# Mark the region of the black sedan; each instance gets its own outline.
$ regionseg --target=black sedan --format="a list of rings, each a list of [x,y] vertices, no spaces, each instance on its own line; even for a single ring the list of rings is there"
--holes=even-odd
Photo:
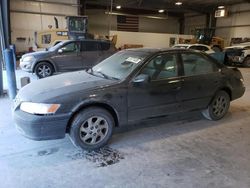
[[[40,140],[63,138],[68,133],[74,145],[87,150],[91,150],[99,148],[105,145],[111,137],[114,127],[126,126],[131,123],[150,118],[155,118],[170,115],[176,113],[197,110],[201,111],[205,118],[212,120],[218,120],[225,116],[229,108],[231,101],[240,97],[244,94],[245,90],[242,75],[237,68],[229,69],[204,53],[189,50],[179,49],[132,49],[120,51],[89,70],[63,74],[36,81],[26,86],[19,91],[14,103],[14,119],[18,130],[25,136],[31,139]]]

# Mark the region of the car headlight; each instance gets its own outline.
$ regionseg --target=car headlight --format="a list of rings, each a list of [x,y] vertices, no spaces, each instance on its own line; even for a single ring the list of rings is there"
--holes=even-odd
[[[31,62],[35,59],[34,58],[33,56],[27,56],[23,58],[23,61],[26,62]]]
[[[37,103],[27,102],[23,102],[22,104],[21,102],[20,109],[23,111],[31,114],[42,115],[50,115],[56,113],[57,109],[58,110],[60,106],[60,104],[53,104]]]

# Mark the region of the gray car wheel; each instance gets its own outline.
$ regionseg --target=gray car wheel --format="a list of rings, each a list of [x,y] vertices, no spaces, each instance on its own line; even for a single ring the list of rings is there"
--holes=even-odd
[[[54,70],[51,64],[46,62],[42,62],[38,64],[37,64],[35,68],[35,71],[36,75],[40,78],[44,78],[52,75],[54,71]]]
[[[223,91],[218,91],[208,106],[207,109],[203,110],[202,113],[204,117],[210,120],[218,120],[224,117],[225,115],[228,111],[230,104],[230,98],[227,92]]]
[[[114,124],[114,121],[112,116],[109,112],[104,109],[95,107],[91,107],[83,110],[76,115],[72,122],[69,135],[72,142],[76,147],[79,147],[86,150],[95,150],[100,148],[107,144],[112,135],[113,128]]]

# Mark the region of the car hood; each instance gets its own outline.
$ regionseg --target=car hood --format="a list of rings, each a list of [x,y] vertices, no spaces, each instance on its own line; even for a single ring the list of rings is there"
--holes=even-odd
[[[36,58],[42,56],[43,56],[43,57],[51,54],[51,52],[49,51],[36,51],[38,52],[34,52],[28,53],[22,56],[22,58],[29,56],[34,56]]]
[[[115,80],[105,79],[104,78],[95,76],[90,74],[85,71],[78,71],[76,72],[66,73],[34,81],[21,89],[20,90],[17,97],[20,102],[22,101],[39,102],[45,102],[49,101],[53,99],[59,98],[68,94],[79,93],[86,93],[94,89],[101,89],[107,86],[112,85],[119,81]]]

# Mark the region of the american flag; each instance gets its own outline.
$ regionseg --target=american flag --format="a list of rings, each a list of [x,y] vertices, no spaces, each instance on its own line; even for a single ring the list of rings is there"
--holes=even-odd
[[[138,32],[139,24],[139,18],[136,16],[128,16],[118,15],[117,18],[117,30],[120,31],[125,31]]]

